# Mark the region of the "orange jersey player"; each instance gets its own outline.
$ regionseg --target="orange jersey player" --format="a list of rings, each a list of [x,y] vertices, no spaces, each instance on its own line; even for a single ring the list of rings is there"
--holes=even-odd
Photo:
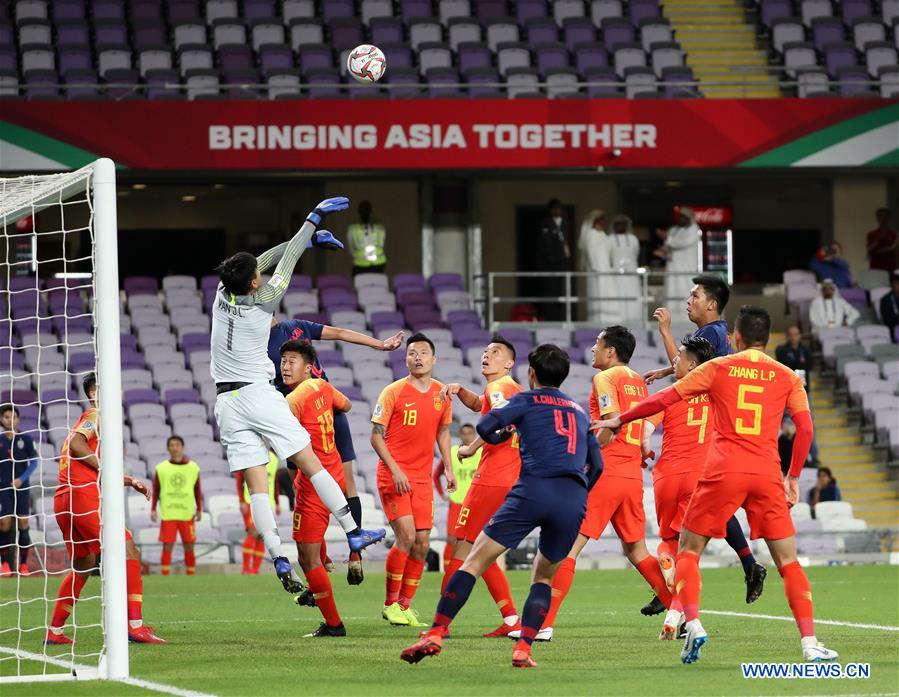
[[[478,438],[472,443],[459,449],[460,458],[469,457],[481,448],[481,461],[463,503],[452,533],[458,541],[453,558],[446,568],[443,582],[444,586],[463,563],[477,537],[501,505],[519,476],[521,464],[519,441],[516,433],[511,438],[496,445],[489,444]],[[481,368],[487,383],[482,395],[478,395],[457,383],[448,384],[444,389],[444,395],[456,395],[465,406],[484,415],[494,408],[503,406],[510,398],[524,389],[509,375],[516,361],[515,347],[501,336],[494,336],[482,355]],[[513,631],[520,630],[520,622],[507,578],[502,568],[494,562],[483,574],[484,580],[503,617],[503,623],[484,637],[504,637]]]
[[[657,519],[661,541],[657,551],[660,566],[668,588],[673,597],[660,634],[660,640],[674,640],[683,617],[682,608],[674,586],[674,568],[682,519],[696,484],[705,465],[706,454],[714,432],[711,402],[707,393],[703,393],[675,403],[644,421],[644,453],[649,451],[648,438],[660,424],[664,427],[661,454],[652,471]],[[675,377],[680,380],[692,370],[715,357],[714,349],[709,341],[703,338],[689,335],[683,339],[674,361]]]
[[[345,413],[351,410],[351,403],[344,395],[325,380],[312,377],[312,371],[317,363],[317,353],[310,343],[292,339],[280,347],[280,370],[285,384],[293,390],[286,396],[291,411],[310,434],[313,449],[324,469],[330,473],[345,493],[347,485],[345,471],[336,443],[334,423],[334,411]],[[305,636],[313,637],[346,636],[345,628],[336,606],[333,591],[323,559],[323,545],[331,514],[316,492],[314,487],[305,474],[298,472],[295,481],[296,492],[293,522],[293,537],[297,545],[299,561],[307,580],[307,585],[324,620],[316,631]]]
[[[100,442],[97,380],[93,372],[83,378],[83,389],[91,404],[91,408],[84,412],[65,440],[60,457],[59,483],[54,496],[55,517],[64,538],[73,569],[61,582],[50,624],[45,640],[45,644],[73,644],[73,640],[64,634],[64,626],[84,585],[97,565],[97,556],[101,550],[100,482]],[[129,640],[141,643],[165,643],[142,619],[142,585],[140,552],[133,543],[131,533],[126,528],[126,579]],[[144,482],[126,475],[123,484],[150,499],[150,490]]]
[[[701,581],[698,561],[710,538],[724,538],[727,522],[739,506],[746,510],[752,539],[764,538],[784,581],[786,596],[800,633],[804,661],[817,661],[838,659],[838,654],[820,644],[815,636],[811,587],[797,559],[795,532],[789,509],[798,499],[798,478],[805,462],[813,435],[813,427],[803,380],[790,369],[764,354],[772,322],[766,309],[744,305],[736,319],[734,339],[739,352],[704,363],[676,383],[620,416],[597,423],[599,427],[615,429],[696,395],[708,393],[714,410],[715,431],[706,459],[704,471],[694,491],[683,520],[675,577],[686,619],[686,637],[680,660],[686,664],[697,661],[708,637],[698,618]],[[784,412],[789,412],[797,428],[789,473],[782,481],[777,441]]]
[[[671,597],[656,559],[650,555],[645,543],[645,515],[643,506],[642,449],[643,421],[636,421],[616,435],[607,429],[598,433],[604,465],[602,476],[588,497],[587,512],[578,537],[569,555],[563,562],[553,581],[553,602],[537,640],[551,640],[555,617],[572,584],[578,555],[590,539],[598,539],[610,521],[621,542],[623,552],[651,587],[666,608],[670,605]],[[591,420],[618,414],[637,404],[647,396],[647,389],[642,377],[627,366],[636,346],[635,337],[627,328],[616,325],[605,328],[598,336],[593,349],[594,356],[593,367],[601,371],[594,378],[590,401]]]
[[[430,531],[433,523],[434,505],[431,471],[435,441],[438,446],[444,466],[448,492],[455,491],[455,481],[451,463],[449,425],[452,419],[451,402],[441,395],[443,384],[432,378],[436,357],[433,341],[418,332],[407,340],[406,359],[409,376],[393,383],[383,390],[374,409],[371,443],[379,457],[377,483],[383,509],[395,533],[396,541],[386,560],[386,594],[382,617],[394,625],[421,626],[414,610],[408,608],[419,585],[429,545]]]

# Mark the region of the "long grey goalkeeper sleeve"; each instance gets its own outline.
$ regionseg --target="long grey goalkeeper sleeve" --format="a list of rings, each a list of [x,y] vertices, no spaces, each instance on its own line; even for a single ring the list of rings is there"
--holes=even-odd
[[[270,280],[255,294],[255,304],[262,306],[267,312],[274,312],[277,308],[289,285],[290,279],[297,262],[304,252],[315,230],[315,225],[307,220],[290,241],[283,245],[283,250],[279,250],[281,244],[258,257],[264,261],[267,255],[280,254],[280,260]]]
[[[281,260],[288,246],[289,242],[283,242],[264,252],[256,258],[257,266],[261,272],[265,272],[273,265]]]

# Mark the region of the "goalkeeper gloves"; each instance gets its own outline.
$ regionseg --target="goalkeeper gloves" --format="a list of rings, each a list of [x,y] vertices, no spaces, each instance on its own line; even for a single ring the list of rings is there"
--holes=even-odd
[[[336,239],[330,231],[324,230],[319,230],[314,232],[311,239],[307,244],[307,249],[315,247],[332,250],[340,249],[344,249],[343,243]]]
[[[349,199],[346,197],[335,197],[321,201],[311,213],[307,216],[306,220],[318,226],[326,215],[330,213],[346,210],[349,205]]]

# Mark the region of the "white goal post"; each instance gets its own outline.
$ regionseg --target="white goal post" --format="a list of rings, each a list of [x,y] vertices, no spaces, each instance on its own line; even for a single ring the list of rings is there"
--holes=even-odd
[[[50,473],[58,461],[58,434],[44,427],[46,415],[40,393],[51,377],[65,382],[63,401],[71,404],[70,428],[82,410],[77,398],[68,397],[74,375],[70,358],[68,297],[70,277],[85,276],[81,291],[87,304],[99,390],[102,472],[101,515],[101,592],[99,612],[103,646],[92,654],[77,654],[74,647],[67,654],[44,649],[43,640],[49,619],[63,573],[72,569],[70,559],[60,571],[50,572],[46,563],[51,546],[56,559],[65,559],[60,539],[51,544],[46,535],[59,535],[52,509],[44,506],[41,528],[32,548],[41,568],[0,583],[0,683],[76,679],[123,679],[129,677],[128,630],[125,559],[125,518],[122,387],[120,370],[119,301],[115,164],[107,158],[70,173],[0,178],[0,220],[3,226],[5,256],[0,261],[0,320],[8,330],[0,332],[0,365],[0,392],[16,406],[38,415],[34,432],[35,447],[39,446],[40,468],[32,477],[32,498],[52,496],[56,481]],[[48,279],[62,280],[67,309],[61,314],[41,313],[50,293]],[[22,316],[20,326],[13,310],[17,292],[36,300],[35,317]],[[52,323],[61,343],[45,348],[40,328]],[[16,326],[36,327],[36,346],[24,341]],[[42,374],[40,360],[42,351],[55,361],[53,373]],[[90,245],[90,252],[74,259],[72,241]],[[16,404],[16,394],[35,394],[29,403]],[[67,270],[89,264],[89,273],[72,273]],[[31,357],[23,369],[19,362],[26,354]],[[74,630],[78,632],[78,614],[73,611]],[[82,629],[89,640],[95,630]],[[47,460],[54,451],[56,462]]]

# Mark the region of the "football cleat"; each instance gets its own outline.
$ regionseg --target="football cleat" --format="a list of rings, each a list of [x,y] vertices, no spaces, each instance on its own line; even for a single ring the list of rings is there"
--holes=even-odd
[[[318,628],[313,632],[304,635],[305,638],[316,637],[346,637],[346,631],[343,623],[336,626],[331,626],[324,622],[322,622]]]
[[[674,640],[677,634],[678,627],[683,623],[683,613],[676,610],[669,610],[666,614],[662,629],[659,636],[659,640]]]
[[[406,614],[399,604],[395,602],[388,606],[384,606],[382,610],[382,618],[387,621],[392,625],[397,626],[408,626],[409,620]]]
[[[662,602],[654,595],[650,602],[645,605],[640,611],[643,616],[654,616],[666,611],[666,609]]]
[[[363,549],[384,539],[386,533],[385,529],[367,530],[360,529],[357,533],[351,533],[347,534],[347,539],[351,552],[359,552]]]
[[[543,627],[536,635],[534,641],[543,642],[548,642],[553,640],[553,627]],[[506,635],[511,639],[517,640],[521,638],[521,631],[520,628],[511,631]]]
[[[673,590],[674,586],[675,568],[675,560],[668,554],[661,554],[659,557],[659,566],[669,592]]]
[[[684,646],[681,652],[681,659],[683,664],[692,664],[699,660],[701,648],[708,643],[708,636],[698,619],[687,623],[687,633],[684,642]]]
[[[0,567],[0,577],[8,577],[12,576],[12,572],[11,568],[9,564],[4,561]]]
[[[414,644],[403,650],[400,655],[401,659],[409,663],[416,663],[429,656],[436,656],[442,651],[442,636],[438,633],[431,632]]]
[[[62,633],[57,634],[48,629],[44,644],[47,645],[71,645],[75,643],[74,640]]]
[[[292,594],[299,594],[306,588],[296,574],[290,561],[285,557],[277,557],[274,561],[274,565],[276,573],[286,591]]]
[[[418,611],[411,608],[411,607],[404,610],[403,611],[408,620],[408,626],[416,628],[425,627],[429,626],[427,624],[420,621]]]
[[[516,621],[512,626],[504,622],[496,629],[483,635],[486,638],[499,638],[508,636],[512,631],[518,631],[520,635],[521,625],[520,621]]]
[[[21,563],[18,568],[19,575],[23,576],[27,576],[32,575],[26,563]]]
[[[745,581],[747,588],[746,599],[746,603],[750,604],[756,601],[762,594],[767,573],[767,569],[759,563],[755,563],[752,567],[750,571],[745,577]]]
[[[359,585],[363,582],[364,578],[361,556],[358,552],[351,552],[348,559],[347,576],[347,583],[350,585]]]
[[[294,597],[294,602],[299,606],[312,607],[316,607],[317,605],[314,595],[310,589],[306,588],[303,592]]]
[[[129,626],[128,635],[129,641],[135,643],[153,643],[164,644],[168,642],[156,635],[154,629],[148,625],[142,625],[141,627],[135,628],[130,628]]]
[[[814,637],[803,637],[802,641],[803,647],[803,660],[807,662],[825,662],[835,660],[839,658],[839,654],[835,651],[828,649]]]
[[[537,663],[533,659],[529,651],[519,650],[513,650],[512,657],[512,668],[533,668],[537,667]]]

